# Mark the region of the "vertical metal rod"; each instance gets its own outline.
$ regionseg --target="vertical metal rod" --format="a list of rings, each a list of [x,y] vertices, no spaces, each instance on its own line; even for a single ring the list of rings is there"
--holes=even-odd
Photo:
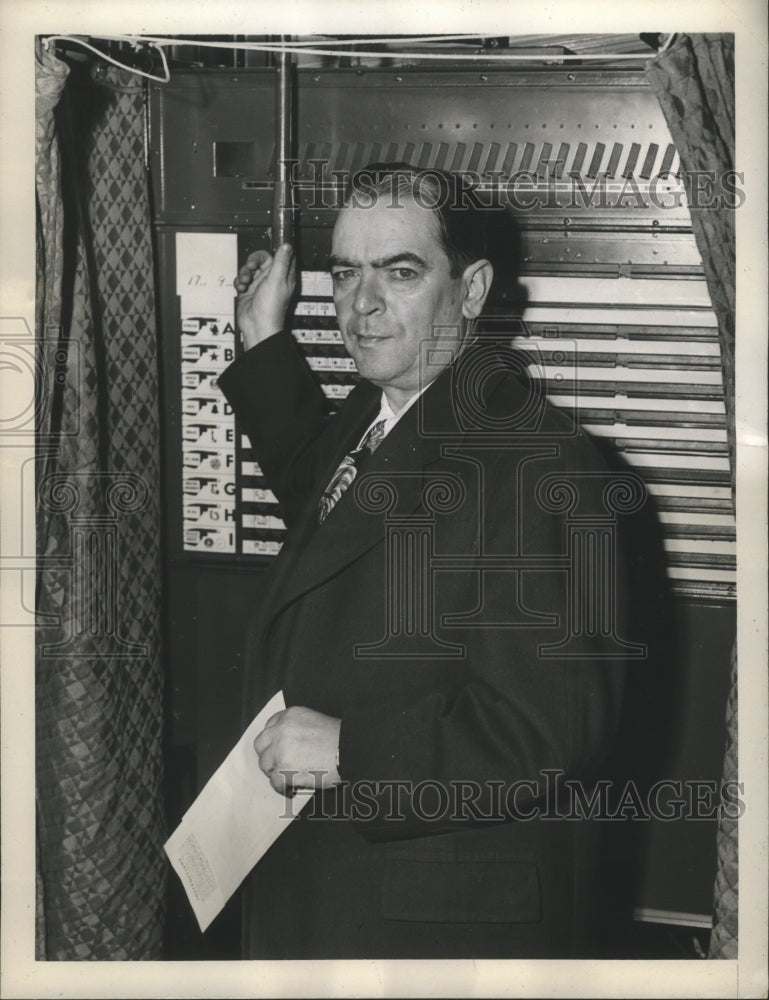
[[[291,54],[282,48],[277,57],[276,118],[275,167],[275,182],[272,209],[272,237],[273,251],[284,242],[294,242],[294,208],[291,181],[293,98],[293,70]],[[280,36],[283,46],[290,40],[290,36]]]

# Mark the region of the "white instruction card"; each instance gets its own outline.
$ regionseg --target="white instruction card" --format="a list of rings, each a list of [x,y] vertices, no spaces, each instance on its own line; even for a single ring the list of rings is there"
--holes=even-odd
[[[280,690],[254,719],[233,749],[202,790],[164,846],[165,851],[184,888],[202,931],[206,930],[256,863],[309,801],[309,794],[289,799],[276,792],[259,766],[253,742],[271,716],[285,708],[283,694]]]
[[[176,293],[181,298],[183,314],[225,314],[234,315],[234,278],[238,268],[237,249],[237,235],[233,233],[215,233],[182,231],[176,234],[175,244],[176,260]]]

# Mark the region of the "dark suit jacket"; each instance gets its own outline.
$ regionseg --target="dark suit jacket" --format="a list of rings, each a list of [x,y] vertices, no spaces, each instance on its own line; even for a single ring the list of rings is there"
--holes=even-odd
[[[589,933],[595,857],[592,824],[565,818],[549,783],[556,771],[589,787],[599,774],[615,734],[622,689],[623,583],[618,559],[599,603],[613,608],[615,636],[594,619],[566,646],[574,622],[590,606],[591,576],[568,574],[564,559],[575,545],[568,525],[604,513],[605,468],[587,437],[510,373],[502,348],[471,348],[443,373],[394,427],[320,528],[316,518],[318,499],[340,461],[379,410],[380,390],[364,382],[355,388],[338,414],[328,418],[323,395],[290,334],[281,332],[244,354],[219,379],[285,512],[289,535],[269,574],[267,592],[250,628],[243,721],[248,721],[280,687],[288,705],[303,705],[342,719],[339,770],[348,787],[318,795],[254,869],[246,889],[246,947],[248,958],[525,957],[583,955]],[[501,819],[504,803],[513,804],[514,818]]]

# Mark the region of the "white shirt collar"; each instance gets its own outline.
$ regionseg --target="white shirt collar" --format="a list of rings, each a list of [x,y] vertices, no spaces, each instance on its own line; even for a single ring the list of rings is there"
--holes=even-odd
[[[393,410],[383,390],[382,392],[379,412],[366,429],[361,437],[361,443],[372,427],[381,420],[385,420],[384,431],[384,436],[386,436],[407,411],[411,408],[419,397],[432,383],[434,379],[431,382],[424,386],[413,395],[396,414]]]

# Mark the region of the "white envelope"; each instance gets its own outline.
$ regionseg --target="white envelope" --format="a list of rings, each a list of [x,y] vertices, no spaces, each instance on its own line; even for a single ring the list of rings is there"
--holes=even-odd
[[[267,776],[260,770],[253,742],[271,716],[285,708],[284,694],[280,690],[253,720],[236,745],[200,793],[164,846],[167,856],[181,880],[202,932],[207,928],[261,857],[309,801],[309,794],[287,799],[273,789]]]

